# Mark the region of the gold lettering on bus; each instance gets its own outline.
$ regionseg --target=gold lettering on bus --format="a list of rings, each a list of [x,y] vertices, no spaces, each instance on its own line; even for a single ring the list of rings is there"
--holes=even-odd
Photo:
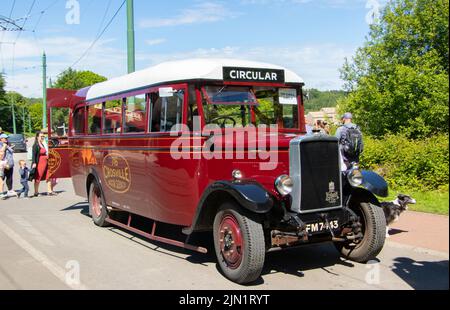
[[[129,165],[126,159],[122,156],[118,154],[113,153],[106,156],[103,161],[103,175],[106,183],[109,188],[113,191],[117,193],[123,193],[127,192],[130,188],[131,184],[131,174]]]

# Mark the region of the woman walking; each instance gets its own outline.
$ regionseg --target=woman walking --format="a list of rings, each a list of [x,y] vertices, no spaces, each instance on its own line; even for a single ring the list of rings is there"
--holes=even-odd
[[[48,170],[48,152],[45,146],[45,135],[41,132],[37,132],[36,136],[32,151],[32,169],[37,169],[35,170],[34,181],[35,179],[34,187],[35,191],[34,196],[35,197],[39,196],[39,186],[44,179],[47,183],[47,196],[55,196],[55,193],[53,193],[51,183],[49,179]]]

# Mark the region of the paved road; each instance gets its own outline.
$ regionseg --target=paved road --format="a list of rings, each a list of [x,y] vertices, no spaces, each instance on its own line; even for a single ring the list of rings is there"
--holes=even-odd
[[[62,180],[56,190],[65,191],[57,197],[44,197],[28,200],[12,199],[0,202],[0,289],[202,289],[401,289],[448,289],[448,253],[442,253],[389,241],[379,257],[379,262],[371,265],[363,265],[342,260],[331,244],[314,245],[281,252],[269,253],[262,277],[255,285],[242,287],[227,280],[218,273],[213,254],[203,255],[148,241],[117,228],[97,228],[88,216],[88,207],[85,201],[73,194],[70,180]],[[26,157],[20,154],[16,159]]]

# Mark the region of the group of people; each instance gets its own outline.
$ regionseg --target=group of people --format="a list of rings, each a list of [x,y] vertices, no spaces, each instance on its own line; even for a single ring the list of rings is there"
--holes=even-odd
[[[353,117],[352,113],[347,112],[341,117],[342,124],[337,130],[335,136],[338,138],[343,161],[345,165],[345,168],[349,169],[355,163],[359,163],[359,158],[362,152],[364,147],[362,138],[362,134],[359,127],[353,123]],[[316,133],[325,134],[329,135],[331,131],[330,127],[326,121],[317,120],[313,126],[307,123],[307,133],[312,134]]]
[[[31,167],[28,167],[26,160],[20,160],[18,172],[22,189],[18,191],[13,191],[14,164],[14,149],[9,143],[7,134],[3,133],[0,127],[0,199],[4,200],[13,197],[21,198],[23,193],[24,198],[39,197],[39,186],[42,181],[47,181],[47,196],[55,196],[56,194],[53,190],[54,182],[48,172],[48,144],[47,144],[44,131],[36,133],[35,141],[31,149]],[[29,182],[34,182],[34,194],[30,197],[29,194]],[[5,183],[7,188],[7,192],[4,192],[4,187]]]

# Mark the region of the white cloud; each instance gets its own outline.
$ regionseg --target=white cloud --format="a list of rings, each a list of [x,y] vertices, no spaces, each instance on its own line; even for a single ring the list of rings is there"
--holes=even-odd
[[[362,7],[368,0],[241,0],[241,3],[245,5],[258,4],[258,5],[279,4],[307,4],[316,5],[320,7],[329,7],[334,8],[351,7],[358,6]],[[387,0],[380,0],[380,2],[384,2]]]
[[[141,61],[148,61],[148,66],[160,63],[164,61],[191,58],[235,58],[252,60],[277,64],[290,69],[302,76],[308,88],[312,87],[324,90],[339,89],[342,87],[338,69],[342,66],[345,57],[349,57],[353,55],[356,48],[351,48],[347,46],[340,46],[333,44],[323,44],[319,45],[313,45],[282,47],[275,48],[262,46],[249,48],[237,47],[230,47],[202,49],[168,54],[150,54],[142,55]]]
[[[356,47],[334,44],[308,44],[282,47],[264,46],[255,47],[231,46],[212,48],[206,48],[168,53],[148,53],[144,51],[136,53],[137,68],[143,68],[169,60],[192,58],[211,58],[215,57],[238,58],[278,64],[291,69],[304,78],[307,87],[313,87],[321,89],[340,89],[342,82],[339,77],[338,68],[342,66],[345,57],[353,55]],[[76,37],[58,37],[41,38],[39,45],[36,41],[24,38],[18,41],[16,48],[15,67],[15,76],[11,75],[12,48],[3,46],[2,52],[6,70],[7,90],[17,91],[26,96],[35,97],[42,97],[42,79],[41,66],[42,46],[46,47],[48,59],[48,75],[54,82],[60,73],[80,57],[81,53],[89,46],[90,42]],[[113,39],[106,39],[98,42],[90,52],[75,68],[93,71],[109,78],[126,74],[126,50],[112,47]],[[153,39],[146,43],[159,44],[164,39]]]
[[[175,16],[166,18],[154,18],[144,19],[139,22],[140,28],[153,28],[173,26],[192,24],[210,23],[224,20],[230,18],[234,18],[240,15],[239,13],[231,11],[224,4],[217,2],[203,2],[195,5],[191,8],[185,9]]]
[[[150,46],[153,46],[162,44],[166,42],[167,40],[163,38],[160,38],[156,39],[146,40],[145,43]]]
[[[6,73],[5,77],[7,83],[6,90],[11,91],[16,91],[26,96],[33,97],[42,97],[42,55],[43,51],[42,47],[45,47],[47,54],[47,74],[54,82],[57,78],[57,75],[74,63],[89,46],[92,42],[80,38],[63,36],[42,38],[39,42],[35,41],[23,36],[16,44],[15,50],[12,46],[2,46],[2,61]],[[126,51],[114,48],[110,46],[114,39],[105,39],[98,42],[87,55],[75,68],[89,69],[103,75],[110,77],[120,75],[126,73]],[[13,54],[14,56],[14,75],[12,68]],[[124,63],[123,67],[116,65]]]

